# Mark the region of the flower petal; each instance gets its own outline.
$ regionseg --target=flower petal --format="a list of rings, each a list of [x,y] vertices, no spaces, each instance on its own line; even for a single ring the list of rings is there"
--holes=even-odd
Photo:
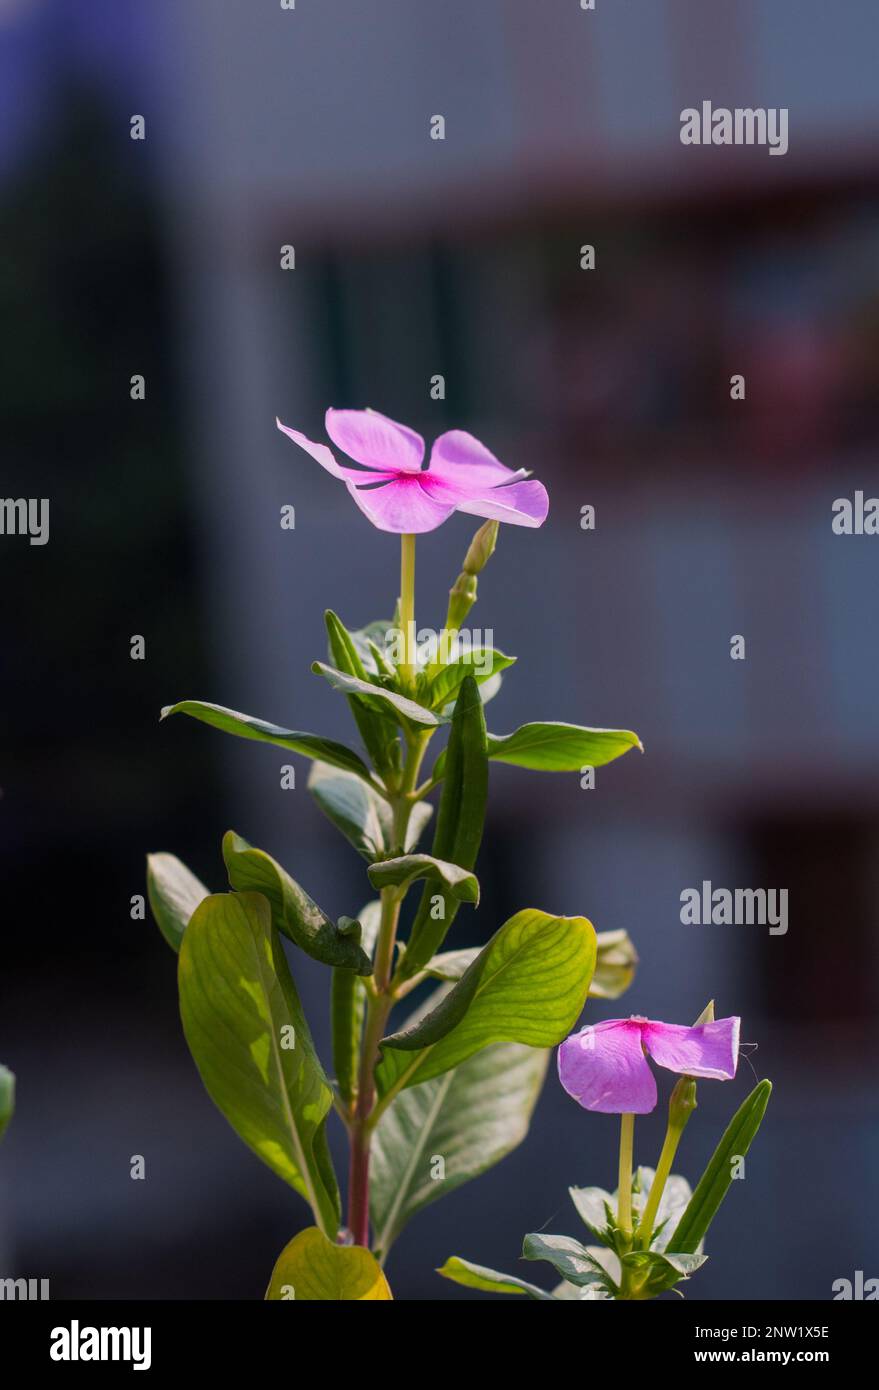
[[[466,431],[452,430],[440,435],[434,443],[431,453],[429,469],[432,474],[453,484],[470,490],[483,491],[527,476],[527,470],[514,471],[503,464],[478,440]]]
[[[558,1070],[562,1087],[586,1109],[606,1113],[650,1113],[657,1103],[656,1083],[642,1048],[640,1023],[632,1020],[611,1020],[584,1029],[566,1039],[558,1048]]]
[[[340,410],[331,408],[326,411],[325,424],[328,435],[336,445],[357,462],[387,472],[403,471],[410,472],[420,471],[424,453],[424,439],[414,431],[377,412],[369,410]]]
[[[465,484],[452,484],[427,472],[423,476],[424,486],[437,502],[454,503],[455,510],[489,519],[530,527],[539,527],[547,517],[549,503],[544,485],[536,480],[514,482],[503,487],[471,489]]]
[[[276,417],[277,427],[319,463],[325,469],[334,476],[343,480],[354,479],[361,483],[381,480],[393,475],[386,471],[376,472],[366,472],[361,468],[356,469],[339,465],[330,449],[325,445],[311,441],[300,432],[286,426]]]
[[[399,476],[377,488],[361,488],[348,481],[348,490],[361,510],[378,529],[396,533],[422,533],[436,529],[454,512],[454,504],[437,501],[431,497],[421,485],[420,476]]]
[[[644,1046],[658,1064],[677,1073],[713,1079],[732,1079],[736,1073],[738,1057],[740,1018],[731,1017],[693,1027],[647,1021],[642,1025]]]

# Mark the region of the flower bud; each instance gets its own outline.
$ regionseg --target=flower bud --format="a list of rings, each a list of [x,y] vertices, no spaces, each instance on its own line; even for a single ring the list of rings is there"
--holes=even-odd
[[[671,1093],[669,1104],[669,1128],[682,1131],[685,1127],[697,1105],[696,1092],[696,1083],[693,1078],[683,1075],[678,1079]]]
[[[495,549],[499,525],[497,521],[492,520],[484,523],[474,535],[465,557],[462,570],[451,589],[445,627],[450,632],[458,632],[477,598],[477,576],[482,570]]]
[[[463,563],[463,573],[474,576],[480,573],[495,550],[499,526],[498,520],[488,520],[476,532],[469,547]]]

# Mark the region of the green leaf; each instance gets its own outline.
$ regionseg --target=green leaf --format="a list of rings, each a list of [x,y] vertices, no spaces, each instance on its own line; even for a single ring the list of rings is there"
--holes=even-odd
[[[367,871],[373,887],[380,890],[386,887],[395,887],[404,892],[414,881],[421,879],[440,884],[448,895],[460,902],[479,904],[479,883],[474,873],[455,865],[426,854],[411,854],[373,863]]]
[[[447,1073],[401,1093],[383,1115],[374,1133],[370,1164],[371,1206],[375,1250],[384,1258],[402,1228],[418,1211],[494,1166],[524,1140],[545,1077],[549,1052],[513,1043],[487,1047]],[[442,1156],[443,1175],[436,1174],[435,1156]]]
[[[175,952],[179,951],[180,943],[187,924],[194,910],[210,891],[174,854],[159,852],[147,855],[147,880],[148,898],[153,916],[163,936]]]
[[[320,808],[356,849],[370,863],[400,848],[394,844],[393,816],[387,801],[359,778],[316,761],[309,775],[308,788]],[[432,813],[432,806],[423,800],[412,807],[406,837],[406,850],[414,847]]]
[[[488,767],[485,749],[485,725],[483,707],[475,680],[468,675],[462,684],[455,707],[446,755],[446,773],[438,811],[431,854],[437,859],[453,863],[466,870],[474,868],[483,832],[488,786]],[[403,979],[415,975],[436,953],[452,923],[458,909],[458,902],[453,894],[441,891],[441,903],[435,904],[436,888],[428,882],[424,888],[400,969]]]
[[[671,1235],[692,1197],[692,1190],[687,1179],[680,1175],[670,1174],[663,1190],[654,1224],[654,1230],[650,1244],[652,1249],[665,1252]],[[634,1216],[639,1223],[655,1177],[655,1169],[643,1166],[638,1168],[632,1198],[632,1208]]]
[[[655,1250],[647,1251],[631,1251],[620,1256],[623,1282],[628,1298],[636,1300],[650,1299],[666,1291],[687,1278],[705,1263],[706,1256],[699,1254],[661,1253]]]
[[[331,1018],[333,1063],[337,1088],[342,1101],[350,1110],[356,1098],[360,1043],[365,1013],[366,993],[362,978],[353,970],[335,968],[331,978]],[[361,945],[371,959],[380,924],[381,904],[377,901],[367,904],[357,917],[362,929]]]
[[[15,1074],[5,1066],[0,1063],[0,1138],[1,1140],[13,1116],[15,1107]]]
[[[615,1204],[614,1199],[610,1193],[598,1187],[589,1187],[585,1188],[569,1187],[569,1194],[578,1213],[586,1226],[602,1242],[613,1218]]]
[[[500,692],[503,681],[503,675],[498,672],[487,679],[478,683],[477,687],[480,699],[484,707]],[[441,780],[444,773],[446,749],[443,749],[438,758],[430,779],[435,783]],[[450,718],[454,710],[454,701],[445,705],[441,711],[443,715]]]
[[[350,697],[348,703],[364,744],[378,771],[384,776],[393,765],[393,748],[397,740],[396,724],[384,714],[370,708],[360,698]],[[325,612],[330,660],[343,674],[365,682],[367,675],[361,656],[352,636],[332,609]]]
[[[332,1104],[332,1092],[316,1054],[267,900],[259,893],[209,895],[194,912],[181,943],[178,972],[181,1016],[186,1039],[207,1091],[237,1133],[266,1164],[309,1202],[318,1225],[334,1237],[340,1220],[339,1195],[326,1142],[325,1121]]]
[[[366,707],[383,715],[390,714],[402,723],[424,728],[435,728],[446,721],[443,716],[438,715],[406,696],[392,690],[346,674],[316,660],[312,665],[312,671],[325,677],[333,688],[350,697],[356,697]]]
[[[450,1257],[437,1271],[441,1276],[461,1285],[487,1292],[511,1294],[524,1294],[536,1301],[556,1301],[553,1295],[526,1281],[475,1264],[457,1257]]]
[[[359,944],[359,932],[350,928],[344,931],[333,923],[277,862],[266,853],[253,847],[233,831],[228,831],[223,839],[223,855],[231,886],[238,892],[260,892],[269,902],[275,927],[309,956],[326,964],[355,970],[358,974],[371,974],[371,963]]]
[[[524,1239],[522,1255],[523,1259],[548,1261],[566,1281],[580,1287],[596,1284],[604,1286],[607,1281],[607,1275],[602,1267],[582,1244],[573,1238],[565,1236],[534,1234],[528,1234]]]
[[[395,669],[387,654],[388,638],[399,629],[399,618],[396,614],[393,618],[386,620],[375,620],[361,629],[350,631],[349,635],[352,643],[360,658],[364,671],[368,675],[390,674]]]
[[[317,1227],[311,1227],[299,1233],[282,1251],[273,1270],[265,1299],[275,1301],[390,1301],[393,1296],[384,1274],[374,1256],[362,1246],[341,1246],[328,1239]]]
[[[454,701],[465,678],[469,674],[481,685],[513,664],[517,660],[493,648],[474,647],[443,667],[426,687],[425,696],[432,708],[444,710],[449,703]]]
[[[424,970],[424,975],[438,980],[454,982],[461,979],[463,975],[479,954],[479,947],[474,947],[441,953],[432,958]]]
[[[491,1043],[516,1042],[544,1048],[556,1045],[567,1035],[583,1009],[594,967],[596,950],[594,927],[584,918],[559,918],[533,909],[519,912],[498,930],[464,975],[433,1010],[412,1027],[388,1037],[381,1044],[382,1058],[375,1074],[380,1096],[420,1083],[449,1070]]]
[[[511,734],[504,736],[487,735],[488,758],[533,770],[548,771],[578,771],[585,766],[597,767],[608,763],[635,747],[643,751],[638,735],[628,730],[597,729],[557,722],[527,723]]]
[[[163,708],[161,714],[162,720],[175,713],[184,713],[211,726],[243,738],[277,745],[312,759],[317,759],[346,770],[371,782],[370,770],[358,755],[344,745],[323,737],[283,728],[271,723],[206,702],[187,700]]]
[[[691,1254],[698,1249],[731,1184],[733,1175],[733,1159],[745,1156],[760,1126],[768,1104],[772,1088],[771,1081],[763,1080],[754,1089],[739,1108],[728,1126],[698,1184],[686,1209],[668,1243],[670,1248],[677,1253]]]
[[[314,762],[309,775],[308,788],[320,808],[362,856],[371,862],[387,849],[387,836],[391,822],[391,813],[387,802],[360,778],[319,762]]]
[[[590,997],[614,999],[626,992],[632,982],[638,962],[638,956],[630,937],[624,929],[597,933],[597,963],[590,990]]]
[[[613,1295],[599,1285],[591,1285],[580,1288],[575,1285],[563,1280],[552,1291],[555,1299],[559,1301],[612,1301]]]

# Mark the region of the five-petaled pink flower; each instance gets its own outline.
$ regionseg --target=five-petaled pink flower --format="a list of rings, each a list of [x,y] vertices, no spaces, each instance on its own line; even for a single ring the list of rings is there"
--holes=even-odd
[[[611,1020],[586,1027],[566,1039],[558,1048],[558,1071],[563,1088],[586,1109],[599,1112],[644,1114],[653,1110],[657,1102],[657,1086],[644,1052],[658,1064],[674,1072],[700,1078],[726,1080],[735,1077],[738,1055],[740,1018],[732,1017],[689,1027],[635,1017]]]
[[[363,468],[340,466],[330,449],[277,421],[277,426],[332,475],[344,481],[355,502],[377,529],[397,533],[422,533],[438,528],[455,511],[534,528],[543,524],[549,508],[546,489],[539,481],[525,481],[528,470],[509,470],[469,433],[455,429],[436,438],[427,469],[422,468],[425,449],[423,438],[414,431],[374,411],[328,409],[324,426],[331,440]]]

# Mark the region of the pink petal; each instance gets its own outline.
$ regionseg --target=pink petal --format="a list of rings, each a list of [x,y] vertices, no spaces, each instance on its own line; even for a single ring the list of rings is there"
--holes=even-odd
[[[736,1073],[738,1055],[740,1018],[731,1017],[694,1027],[688,1027],[646,1020],[642,1026],[644,1045],[657,1064],[680,1074],[716,1079],[732,1079]]]
[[[453,430],[443,434],[436,439],[432,449],[429,467],[432,474],[454,485],[462,485],[468,489],[483,490],[514,481],[527,475],[527,470],[513,471],[502,463],[477,439],[465,431]]]
[[[584,1029],[566,1039],[558,1048],[558,1069],[562,1087],[586,1109],[606,1113],[650,1113],[657,1103],[656,1082],[642,1050],[641,1023],[633,1020],[611,1020]]]
[[[423,533],[437,528],[454,512],[454,504],[434,500],[421,485],[420,476],[415,477],[398,476],[393,480],[375,488],[360,488],[348,482],[348,490],[361,510],[378,529],[396,533]]]
[[[334,476],[343,480],[354,479],[361,483],[381,480],[391,476],[386,471],[378,472],[367,472],[360,468],[356,469],[339,465],[329,448],[325,445],[311,441],[298,431],[286,426],[276,418],[277,427],[319,463],[325,469]]]
[[[456,510],[488,519],[530,527],[539,527],[547,517],[549,503],[547,493],[543,484],[535,480],[521,481],[497,488],[469,488],[465,479],[454,484],[433,476],[429,470],[423,476],[425,487],[436,500],[454,504]]]
[[[399,470],[410,472],[419,471],[424,457],[424,440],[415,432],[375,411],[341,410],[329,408],[326,413],[325,424],[328,435],[336,445],[357,462],[387,472]]]

